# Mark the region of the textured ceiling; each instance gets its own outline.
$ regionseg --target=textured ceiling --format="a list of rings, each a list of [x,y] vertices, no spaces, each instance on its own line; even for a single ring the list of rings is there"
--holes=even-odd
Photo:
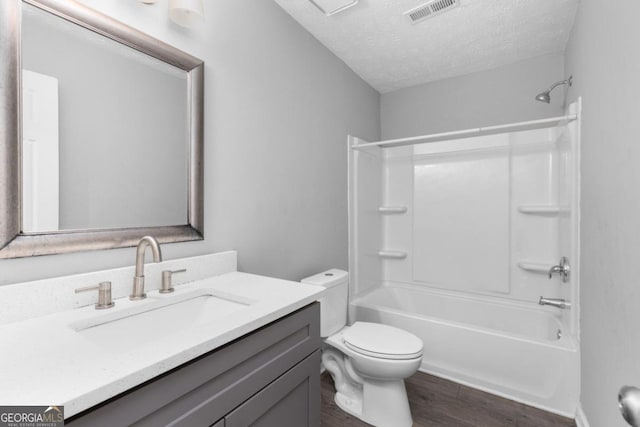
[[[355,6],[331,17],[324,16],[309,0],[273,0],[374,88],[383,93],[428,82],[489,69],[545,54],[563,51],[571,30],[578,0],[461,0],[461,7],[412,25],[402,13],[426,2],[419,0],[362,0]]]

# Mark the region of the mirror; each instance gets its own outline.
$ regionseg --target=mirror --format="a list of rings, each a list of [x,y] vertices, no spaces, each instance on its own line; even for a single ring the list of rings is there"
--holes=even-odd
[[[103,229],[187,224],[187,157],[188,153],[187,88],[187,72],[29,5],[22,6],[22,232],[27,233],[66,230]]]
[[[4,0],[0,2],[1,78],[5,94],[0,101],[0,111],[5,130],[2,134],[0,161],[7,167],[0,174],[0,198],[6,205],[0,212],[0,257],[5,258],[132,246],[144,235],[151,234],[162,243],[202,239],[203,62],[187,54],[76,3],[51,0]]]

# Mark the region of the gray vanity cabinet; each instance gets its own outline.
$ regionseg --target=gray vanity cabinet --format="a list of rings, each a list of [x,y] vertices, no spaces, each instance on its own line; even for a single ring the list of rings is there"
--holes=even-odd
[[[319,375],[310,375],[312,371],[319,371],[320,363],[319,352],[315,352],[312,356],[308,357],[285,374],[256,394],[225,417],[224,427],[241,427],[252,426],[256,427],[311,426],[319,426],[319,405],[310,405],[309,398],[320,390]]]
[[[320,386],[319,382],[320,362],[319,303],[314,303],[215,350],[66,420],[65,426],[151,426],[276,427],[318,427],[320,417]]]

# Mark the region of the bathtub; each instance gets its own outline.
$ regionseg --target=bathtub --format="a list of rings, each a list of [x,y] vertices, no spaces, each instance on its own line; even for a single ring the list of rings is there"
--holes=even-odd
[[[351,320],[377,322],[405,329],[421,338],[424,343],[424,356],[420,370],[498,395],[552,412],[573,418],[577,409],[579,394],[579,355],[574,337],[567,331],[554,311],[523,303],[503,303],[480,297],[458,296],[435,291],[390,284],[352,299],[350,306]]]

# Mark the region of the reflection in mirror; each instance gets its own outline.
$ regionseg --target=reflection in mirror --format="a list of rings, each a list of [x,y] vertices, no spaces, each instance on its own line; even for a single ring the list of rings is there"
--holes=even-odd
[[[202,240],[204,231],[203,185],[204,181],[204,64],[201,60],[74,1],[46,0],[0,0],[0,159],[0,259],[24,257],[135,246],[142,236],[152,235],[161,243]]]
[[[28,233],[63,230],[104,229],[180,225],[188,224],[189,106],[188,72],[182,70],[87,29],[24,3],[22,25],[22,121],[23,125],[22,166],[22,233]]]

